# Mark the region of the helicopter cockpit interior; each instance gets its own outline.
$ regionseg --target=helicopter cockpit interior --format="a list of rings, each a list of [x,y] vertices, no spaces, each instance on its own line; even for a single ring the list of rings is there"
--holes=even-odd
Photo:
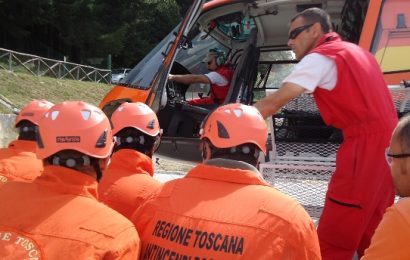
[[[191,30],[192,34],[197,33],[189,43],[189,47],[180,50],[171,69],[171,74],[204,74],[208,72],[205,65],[202,61],[210,49],[217,48],[225,52],[228,58],[226,64],[233,68],[235,72],[229,88],[228,96],[223,102],[224,104],[234,102],[239,96],[241,86],[237,86],[244,83],[244,67],[248,62],[244,61],[244,54],[247,53],[249,59],[251,53],[247,50],[249,46],[255,46],[257,32],[254,20],[244,16],[241,12],[236,12],[213,19],[204,27],[199,23]],[[198,137],[200,124],[207,114],[218,106],[197,106],[188,104],[187,100],[204,97],[210,94],[210,86],[203,84],[193,84],[189,85],[168,81],[161,102],[162,106],[158,114],[161,125],[168,137]],[[249,95],[248,101],[242,100],[249,104],[251,100]],[[256,74],[257,63],[254,63],[255,72]],[[254,47],[253,52],[258,50]],[[239,50],[235,45],[240,46]],[[243,72],[238,75],[238,71]],[[242,46],[246,46],[244,50]],[[249,93],[252,89],[248,89]]]
[[[201,62],[206,55],[209,49],[218,48],[226,52],[228,56],[228,62],[235,72],[230,84],[228,95],[222,104],[240,102],[246,104],[252,104],[261,98],[280,87],[281,82],[290,72],[297,61],[287,45],[289,19],[302,10],[311,7],[317,7],[324,8],[330,13],[335,30],[344,35],[346,39],[357,42],[364,19],[367,1],[356,0],[352,1],[308,1],[297,4],[287,2],[282,4],[275,1],[256,1],[252,3],[240,2],[212,9],[201,14],[194,26],[186,36],[185,43],[178,51],[171,69],[170,74],[207,74],[206,66]],[[166,137],[196,138],[198,134],[200,123],[212,109],[189,105],[188,100],[209,94],[209,85],[195,84],[188,85],[172,82],[168,82],[162,97],[161,106],[157,113]],[[312,122],[316,130],[312,131],[312,138],[329,138],[334,135],[334,130],[325,128],[317,109],[313,103],[312,114],[302,112],[301,118],[288,120],[287,112],[291,118],[295,116],[295,111],[288,111],[284,107],[285,118],[274,119],[280,132],[284,122],[307,126]],[[348,17],[355,11],[361,13],[354,20],[342,24],[342,16]],[[322,133],[318,126],[324,127]],[[311,100],[310,96],[302,98]],[[286,125],[288,134],[289,125]],[[292,137],[300,134],[291,134]],[[299,133],[304,131],[294,130]],[[306,134],[300,137],[306,138]]]

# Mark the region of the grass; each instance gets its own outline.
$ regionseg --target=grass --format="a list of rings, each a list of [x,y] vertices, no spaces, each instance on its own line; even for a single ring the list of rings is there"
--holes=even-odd
[[[19,109],[33,99],[45,99],[54,103],[57,103],[68,100],[81,100],[97,106],[105,95],[113,86],[108,84],[61,79],[57,79],[48,77],[43,77],[35,76],[26,73],[16,72],[0,69],[0,94],[9,100],[15,107]],[[6,107],[0,104],[0,113],[12,113]]]

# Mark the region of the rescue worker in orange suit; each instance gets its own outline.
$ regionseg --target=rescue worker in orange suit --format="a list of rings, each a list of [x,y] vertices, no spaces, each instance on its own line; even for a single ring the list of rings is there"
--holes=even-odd
[[[24,106],[17,117],[15,123],[15,127],[19,134],[17,140],[12,141],[7,148],[0,149],[0,185],[10,181],[19,181],[30,182],[40,175],[43,170],[43,165],[42,161],[36,157],[36,134],[38,123],[41,118],[53,104],[45,100],[33,100]]]
[[[141,257],[145,259],[155,259],[162,254],[172,256],[176,259],[303,259],[320,259],[320,252],[316,229],[309,215],[299,203],[269,185],[256,168],[260,152],[266,153],[267,126],[259,112],[252,106],[235,103],[218,107],[205,119],[201,133],[203,163],[195,167],[183,178],[170,181],[164,184],[161,190],[134,212],[132,219],[141,235],[142,246]]]
[[[107,205],[124,215],[125,217],[130,218],[135,208],[140,206],[151,194],[161,187],[162,183],[153,178],[154,168],[152,161],[152,156],[160,143],[161,133],[158,119],[155,113],[145,104],[140,102],[130,103],[127,102],[120,105],[112,115],[111,120],[113,127],[113,133],[116,139],[114,150],[111,161],[100,182],[98,187],[99,195],[99,199]]]
[[[323,119],[326,124],[342,130],[344,141],[340,146],[336,158],[336,169],[329,183],[324,208],[318,227],[318,234],[323,259],[352,259],[355,252],[362,256],[386,208],[393,203],[394,190],[389,168],[384,158],[384,152],[389,143],[391,134],[397,122],[397,114],[388,89],[379,66],[372,54],[356,45],[341,40],[338,34],[332,31],[329,15],[320,8],[310,8],[298,14],[291,20],[288,44],[299,61],[294,70],[283,82],[279,90],[257,102],[255,106],[265,118],[275,113],[290,100],[305,92],[312,93]]]
[[[212,106],[219,105],[223,103],[227,95],[229,90],[230,84],[233,74],[233,70],[230,66],[226,64],[226,53],[219,49],[215,48],[214,49],[210,49],[206,57],[203,61],[207,64],[207,68],[212,72],[205,74],[195,74],[177,75],[169,74],[168,80],[188,85],[196,83],[210,84],[210,94],[208,97],[192,99],[187,103],[191,105],[202,106]]]
[[[371,243],[368,249],[366,249],[365,254],[362,260],[375,259],[410,259],[410,250],[408,243],[410,236],[410,160],[408,159],[410,156],[410,116],[406,115],[400,119],[399,123],[394,131],[391,141],[390,147],[386,151],[386,158],[390,166],[394,184],[397,194],[402,198],[395,204],[387,209],[371,240]]]
[[[109,120],[99,108],[80,101],[71,101],[54,105],[39,122],[39,131],[37,155],[44,163],[44,172],[31,183],[15,182],[6,183],[0,189],[0,259],[139,259],[140,241],[134,225],[127,219],[117,212],[97,200],[97,180],[102,176],[101,172],[106,166],[113,147],[113,138]]]

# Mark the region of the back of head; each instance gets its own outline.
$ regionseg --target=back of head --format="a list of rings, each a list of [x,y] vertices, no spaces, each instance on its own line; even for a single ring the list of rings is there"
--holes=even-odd
[[[116,145],[115,150],[126,148],[127,149],[133,149],[151,156],[158,147],[159,145],[162,131],[160,128],[158,119],[154,111],[150,107],[145,104],[140,102],[132,103],[126,103],[121,104],[113,114],[111,120],[113,127],[113,133],[116,137]]]
[[[108,118],[105,115],[99,108],[81,101],[66,101],[53,106],[39,122],[39,130],[37,156],[41,159],[46,159],[52,164],[73,168],[80,163],[84,165],[90,165],[89,156],[95,161],[99,158],[107,158],[111,153],[113,145],[113,139],[112,132]],[[73,157],[63,161],[58,154],[66,152],[69,151],[69,157]],[[95,167],[92,161],[91,164]]]
[[[18,128],[19,134],[18,140],[27,140],[36,141],[36,132],[38,124],[40,120],[44,115],[54,104],[46,100],[33,100],[24,106],[19,113],[16,119],[15,123],[15,127]]]
[[[397,195],[404,197],[410,197],[410,159],[409,161],[410,153],[410,114],[406,114],[405,116],[401,117],[394,131],[392,136],[390,145],[386,151],[386,158],[390,166],[394,185],[396,190]]]
[[[315,8],[309,8],[295,15],[291,20],[292,23],[296,18],[301,17],[305,20],[306,24],[310,24],[319,23],[321,26],[322,30],[325,34],[333,31],[331,22],[330,17],[328,13],[322,9],[314,7]]]
[[[210,114],[203,122],[201,132],[201,139],[203,143],[202,151],[204,159],[217,158],[223,158],[241,160],[256,166],[260,150],[266,155],[267,126],[259,111],[254,107],[238,103],[234,103],[219,107]]]

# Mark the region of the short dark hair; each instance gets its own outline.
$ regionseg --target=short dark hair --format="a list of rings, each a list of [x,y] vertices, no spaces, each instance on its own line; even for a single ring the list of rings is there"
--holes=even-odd
[[[322,9],[314,7],[315,8],[309,8],[295,15],[291,20],[291,23],[299,17],[302,17],[308,24],[319,23],[321,26],[321,28],[324,33],[328,33],[333,31],[331,22],[330,17],[328,13]]]
[[[114,147],[113,152],[115,152],[121,149],[130,149],[135,150],[148,156],[151,157],[154,152],[156,141],[157,137],[150,136],[134,128],[130,127],[126,127],[120,131],[115,135],[117,139],[116,143]],[[141,136],[145,142],[142,143],[133,141],[129,143],[125,142],[127,137],[131,137],[135,140],[141,140]]]
[[[397,132],[397,140],[399,141],[403,152],[410,152],[410,114],[407,114],[401,118],[398,125]]]
[[[210,146],[211,152],[210,158],[212,159],[216,158],[229,159],[238,161],[242,161],[252,165],[256,167],[258,163],[259,156],[260,150],[255,144],[249,143],[242,144],[234,147],[226,148],[219,148],[214,146],[209,140],[210,139],[205,138],[202,142],[206,143]],[[247,153],[244,153],[243,150],[247,150]]]

